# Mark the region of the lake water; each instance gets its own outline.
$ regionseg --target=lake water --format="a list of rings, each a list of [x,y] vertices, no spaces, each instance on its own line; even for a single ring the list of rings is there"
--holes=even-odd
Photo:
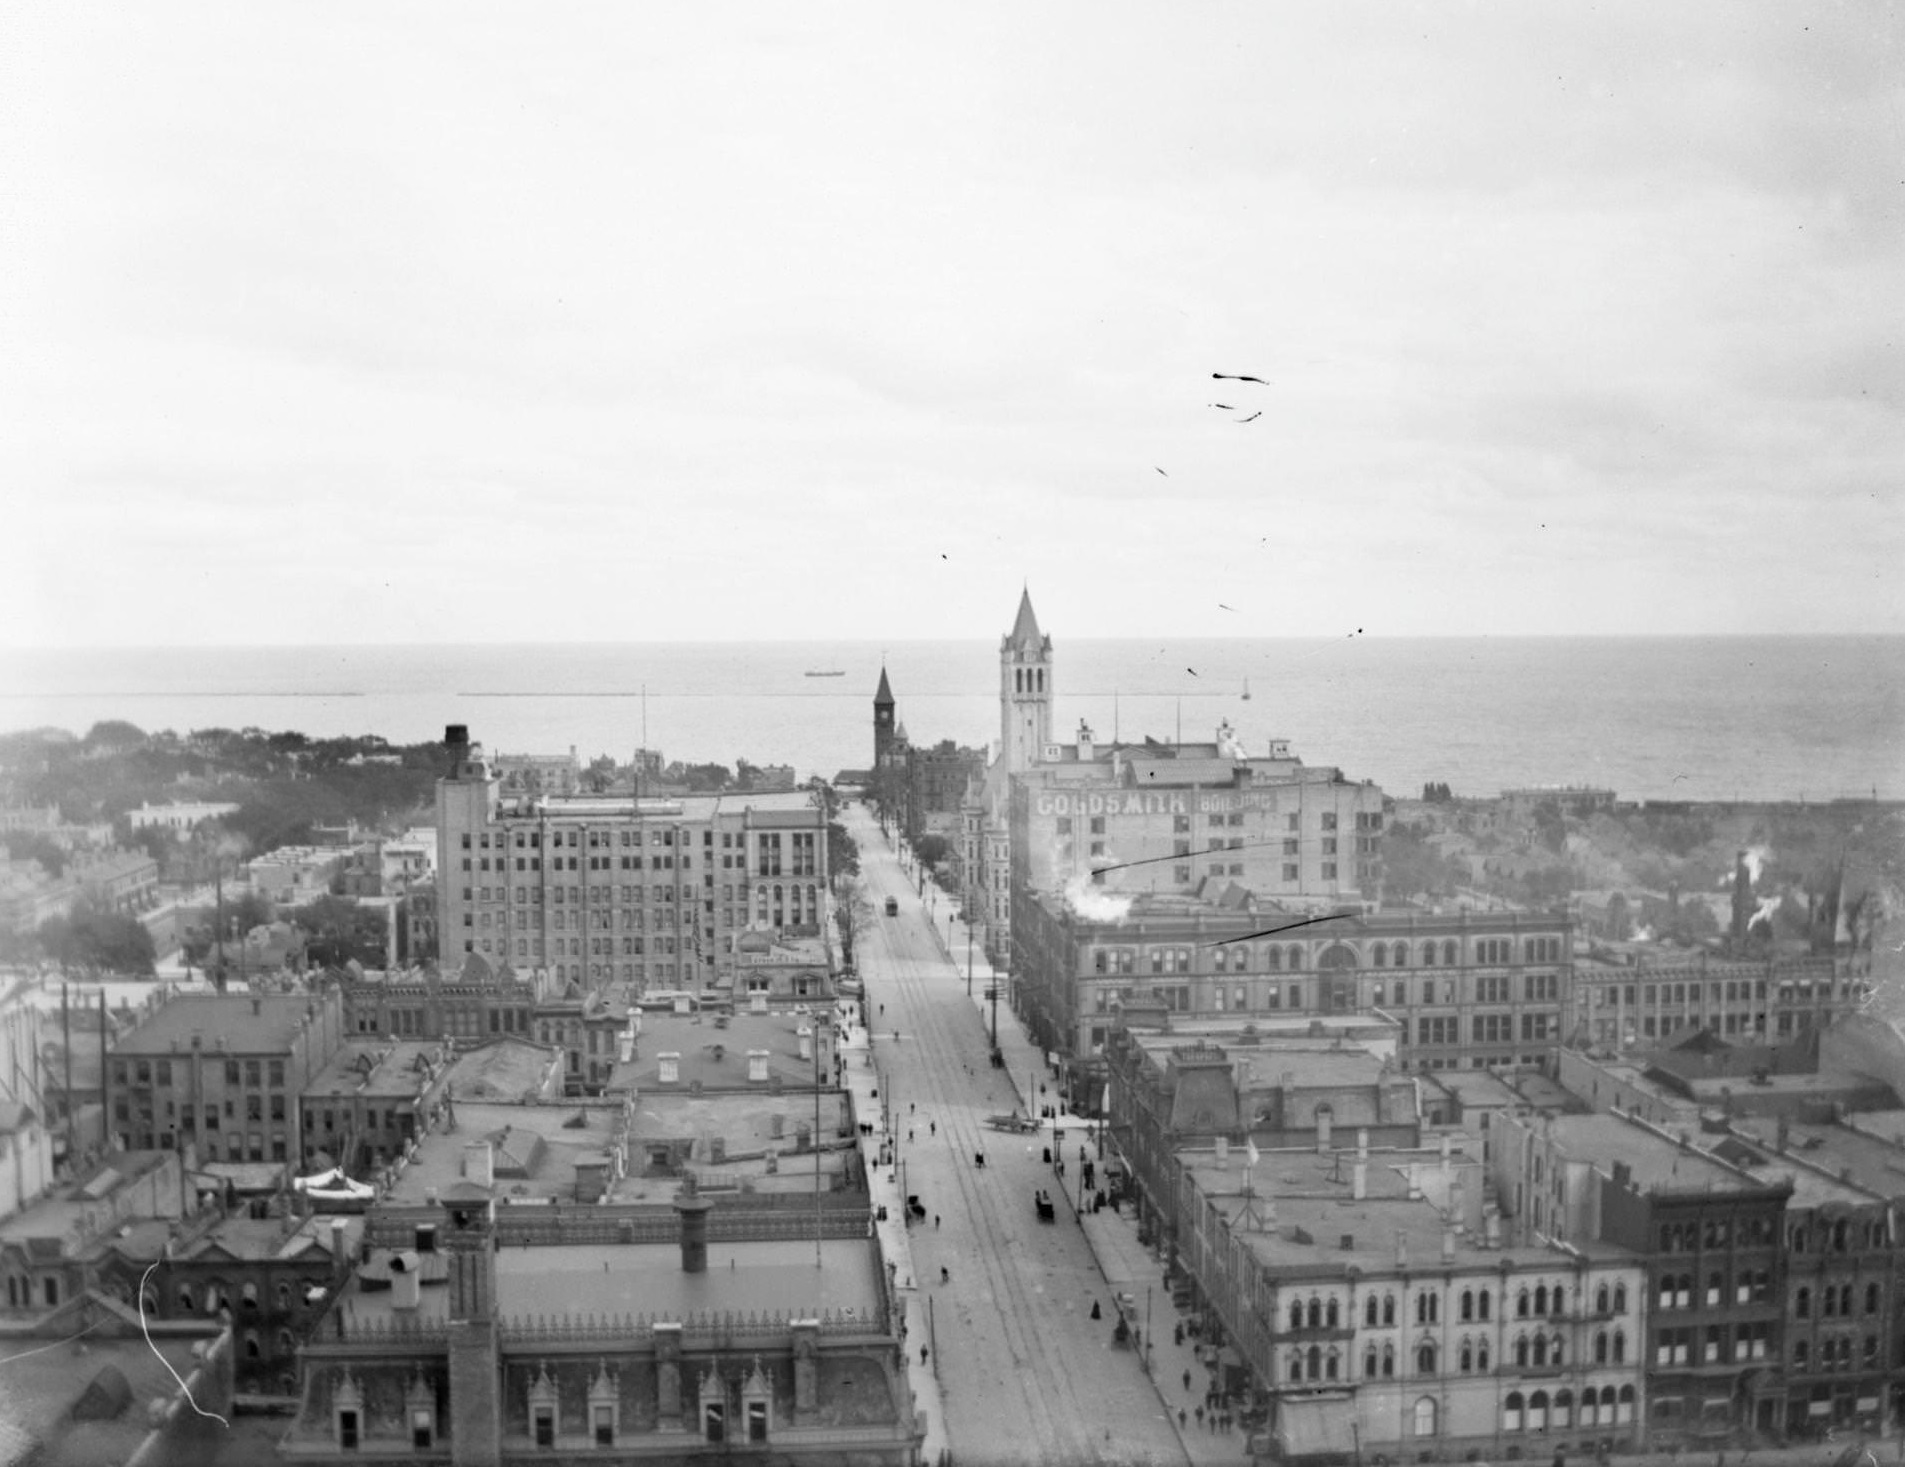
[[[1411,797],[1430,779],[1475,796],[1526,783],[1610,786],[1629,799],[1905,798],[1905,637],[1764,638],[1560,638],[1127,641],[1055,638],[1055,736],[1067,740],[1087,720],[1099,739],[1205,739],[1227,718],[1255,753],[1280,736],[1304,759]],[[973,642],[810,642],[142,649],[0,652],[0,730],[52,725],[82,732],[99,719],[125,719],[147,730],[256,727],[322,736],[373,733],[404,743],[441,738],[445,724],[463,723],[490,751],[629,755],[644,743],[675,760],[793,764],[804,778],[872,762],[871,702],[884,656],[901,720],[915,743],[999,739],[997,639]]]

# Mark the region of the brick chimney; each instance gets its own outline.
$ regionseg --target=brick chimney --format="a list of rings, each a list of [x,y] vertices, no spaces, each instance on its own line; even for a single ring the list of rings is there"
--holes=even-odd
[[[680,1221],[680,1247],[683,1272],[692,1274],[705,1273],[707,1268],[707,1215],[713,1204],[710,1200],[700,1195],[691,1172],[685,1179],[673,1202]]]

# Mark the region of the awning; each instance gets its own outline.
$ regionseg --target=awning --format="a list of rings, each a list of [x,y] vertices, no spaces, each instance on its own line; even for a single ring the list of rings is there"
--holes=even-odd
[[[1351,1423],[1354,1413],[1348,1408],[1348,1397],[1282,1398],[1277,1405],[1277,1436],[1284,1459],[1317,1458],[1347,1456],[1353,1449]]]

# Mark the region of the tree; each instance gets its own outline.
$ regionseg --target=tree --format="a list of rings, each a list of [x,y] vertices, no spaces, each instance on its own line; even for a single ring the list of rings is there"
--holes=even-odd
[[[730,785],[731,775],[726,766],[716,763],[703,763],[687,765],[684,772],[686,782],[691,790],[703,792],[720,791]]]
[[[7,834],[5,840],[7,852],[11,860],[36,860],[46,871],[49,876],[56,879],[63,875],[68,854],[47,836],[36,832],[15,831]]]
[[[942,836],[928,833],[920,836],[913,843],[914,851],[920,862],[928,868],[933,868],[948,860],[952,854],[952,847],[949,841]]]
[[[126,750],[136,748],[145,743],[146,735],[136,725],[120,720],[106,720],[93,724],[81,742],[89,749],[103,749]]]
[[[859,876],[860,871],[859,852],[856,841],[840,822],[830,820],[827,827],[828,845],[828,868],[837,880]]]
[[[67,917],[51,917],[38,929],[42,947],[60,966],[63,972],[74,971],[89,974],[120,974],[144,976],[153,974],[156,952],[150,932],[136,919],[100,909],[82,898]]]
[[[386,955],[387,923],[381,911],[333,896],[325,896],[291,912],[291,919],[307,936],[307,955],[312,962],[326,966],[342,966],[353,959],[366,967],[383,967]]]
[[[1427,843],[1421,827],[1391,823],[1384,834],[1382,847],[1384,888],[1388,894],[1403,898],[1421,895],[1431,897],[1451,894],[1465,875],[1441,852]]]

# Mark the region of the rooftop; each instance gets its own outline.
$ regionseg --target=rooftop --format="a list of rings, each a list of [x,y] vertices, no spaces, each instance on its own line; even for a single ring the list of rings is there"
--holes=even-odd
[[[76,1246],[117,1225],[112,1201],[114,1194],[145,1179],[149,1174],[177,1161],[175,1153],[164,1151],[111,1152],[84,1174],[58,1186],[52,1193],[0,1221],[0,1240],[59,1239],[64,1247]]]
[[[504,1035],[457,1054],[445,1077],[448,1090],[460,1102],[503,1101],[523,1101],[550,1098],[560,1093],[562,1070],[562,1052],[559,1046],[547,1046]]]
[[[445,1060],[446,1041],[382,1040],[355,1037],[344,1045],[304,1087],[305,1097],[357,1095],[380,1098],[411,1098],[428,1087]]]
[[[1635,1183],[1644,1190],[1672,1193],[1742,1191],[1770,1183],[1775,1179],[1751,1180],[1702,1152],[1666,1139],[1644,1126],[1620,1116],[1598,1113],[1586,1115],[1560,1115],[1552,1118],[1547,1134],[1572,1157],[1593,1162],[1601,1171],[1608,1171],[1616,1161],[1626,1164]]]
[[[114,1055],[167,1055],[190,1048],[195,1036],[206,1050],[245,1055],[279,1055],[288,1053],[317,1001],[309,995],[270,996],[250,995],[176,994],[141,1022],[137,1028],[111,1046]]]
[[[872,1321],[880,1316],[879,1246],[872,1238],[792,1241],[708,1242],[706,1272],[684,1273],[678,1244],[553,1245],[503,1248],[495,1253],[496,1308],[501,1318],[541,1316],[556,1320],[594,1315],[644,1315],[668,1319],[717,1310],[799,1317],[851,1311]],[[353,1279],[339,1303],[346,1322],[385,1322],[395,1313],[391,1291],[365,1290]],[[426,1320],[447,1317],[448,1289],[424,1287],[417,1314]]]
[[[1905,1128],[1905,1112],[1877,1112],[1856,1117],[1850,1125],[1789,1123],[1785,1128],[1787,1152],[1830,1174],[1840,1177],[1849,1169],[1851,1183],[1888,1198],[1905,1198],[1905,1148],[1884,1138]],[[1736,1132],[1750,1137],[1770,1152],[1777,1155],[1781,1126],[1774,1117],[1735,1117],[1730,1124]]]
[[[1247,1168],[1245,1155],[1233,1147],[1226,1162],[1179,1155],[1201,1192],[1230,1223],[1233,1233],[1263,1262],[1285,1272],[1311,1268],[1337,1274],[1352,1265],[1366,1274],[1397,1274],[1399,1248],[1409,1270],[1567,1267],[1572,1256],[1560,1249],[1538,1246],[1487,1247],[1471,1228],[1455,1236],[1453,1265],[1443,1263],[1444,1214],[1428,1197],[1409,1197],[1408,1164],[1426,1165],[1436,1152],[1370,1150],[1364,1199],[1353,1198],[1353,1156],[1341,1154],[1320,1155],[1311,1150],[1263,1152],[1257,1168]],[[1597,1244],[1579,1250],[1611,1262],[1627,1259],[1624,1250]]]
[[[30,1461],[37,1467],[84,1467],[130,1460],[151,1431],[147,1404],[155,1399],[170,1401],[180,1393],[175,1375],[188,1381],[199,1364],[193,1346],[217,1338],[219,1327],[154,1324],[149,1344],[135,1314],[92,1296],[81,1296],[72,1306],[26,1330],[0,1332],[0,1460],[9,1464]]]
[[[1151,1063],[1163,1069],[1171,1054],[1215,1042],[1230,1067],[1242,1065],[1244,1089],[1275,1088],[1288,1084],[1298,1089],[1367,1086],[1377,1083],[1386,1070],[1383,1061],[1353,1044],[1308,1043],[1287,1039],[1260,1046],[1241,1045],[1215,1034],[1188,1035],[1175,1031],[1164,1033],[1134,1032],[1133,1037]],[[1406,1083],[1409,1077],[1392,1069],[1389,1077]]]

